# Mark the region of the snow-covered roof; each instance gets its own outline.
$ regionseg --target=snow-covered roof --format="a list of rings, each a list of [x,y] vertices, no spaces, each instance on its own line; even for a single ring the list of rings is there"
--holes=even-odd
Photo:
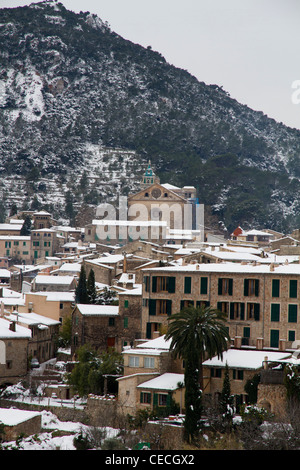
[[[119,306],[109,305],[105,305],[83,304],[77,304],[77,307],[81,314],[86,316],[90,315],[109,316],[118,316],[119,314]]]
[[[9,327],[11,323],[11,322],[3,318],[0,318],[0,339],[19,338],[31,338],[31,332],[28,328],[20,326],[21,325],[16,324],[15,327],[16,331],[12,331]]]
[[[204,361],[203,365],[209,367],[225,367],[227,362],[229,368],[250,369],[256,370],[262,367],[266,357],[267,357],[267,361],[275,362],[286,358],[291,356],[291,354],[286,352],[282,352],[261,350],[250,350],[234,349],[230,349],[227,351],[223,352],[223,359],[219,358],[216,356],[211,359]]]
[[[157,349],[169,351],[171,342],[171,340],[166,341],[165,339],[165,335],[163,335],[156,338],[145,342],[138,345],[137,348],[140,349]]]
[[[65,263],[57,270],[60,272],[80,272],[81,268],[81,263]]]
[[[178,389],[178,383],[184,383],[184,374],[170,373],[165,373],[161,375],[143,383],[137,386],[138,389],[156,390],[167,391],[172,391]]]
[[[16,409],[14,408],[0,408],[0,422],[2,423],[6,426],[14,426],[33,418],[37,416],[41,416],[43,414],[40,412],[32,411]]]
[[[31,292],[31,291],[24,295],[37,296],[43,296],[47,298],[47,301],[69,301],[73,302],[75,298],[75,294],[74,292],[64,291],[39,291]]]
[[[37,275],[33,281],[36,284],[41,284],[66,285],[70,285],[74,279],[74,276],[63,276],[43,275]]]
[[[56,325],[60,324],[60,321],[55,320],[51,318],[40,315],[36,313],[26,313],[18,312],[14,313],[14,312],[8,316],[6,316],[6,318],[12,321],[16,321],[17,320],[21,323],[29,325],[37,325],[41,324],[47,326]]]
[[[195,272],[226,273],[230,274],[239,273],[264,274],[272,273],[270,274],[296,275],[300,275],[300,264],[289,264],[274,266],[274,270],[272,272],[269,264],[256,264],[258,265],[227,262],[229,263],[223,262],[221,263],[208,263],[176,265],[163,267],[148,268],[147,271],[155,272],[164,272],[168,273],[175,272]]]

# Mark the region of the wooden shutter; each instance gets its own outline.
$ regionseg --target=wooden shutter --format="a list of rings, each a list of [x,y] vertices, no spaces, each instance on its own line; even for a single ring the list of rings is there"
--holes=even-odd
[[[288,322],[291,323],[296,323],[297,321],[297,305],[293,304],[292,304],[288,306]]]
[[[184,293],[188,293],[187,294],[191,293],[191,277],[185,277],[184,280]]]
[[[156,300],[152,299],[149,299],[149,315],[156,315]]]
[[[240,319],[243,320],[244,320],[245,316],[245,305],[244,303],[240,303]]]
[[[255,321],[259,321],[260,315],[260,304],[254,304],[254,317]]]
[[[228,294],[228,295],[232,296],[233,292],[233,279],[229,279]]]
[[[272,282],[272,297],[279,297],[280,293],[280,280],[278,279],[273,279]]]
[[[167,315],[171,315],[172,313],[172,300],[167,300],[166,303],[166,311]]]
[[[208,282],[208,278],[206,277],[201,277],[200,284],[200,294],[206,295],[207,293]]]
[[[168,292],[171,293],[175,293],[175,289],[176,279],[175,277],[169,277],[168,280]]]
[[[259,280],[255,280],[255,296],[259,296]]]
[[[222,295],[222,283],[223,285],[222,281],[222,278],[219,278],[218,281],[218,295]]]
[[[271,304],[271,321],[280,321],[280,304]]]
[[[230,303],[230,319],[234,319],[234,303]]]
[[[248,279],[244,279],[244,296],[248,296],[249,292],[249,281]]]
[[[290,298],[297,298],[297,280],[290,280]]]
[[[152,292],[157,292],[157,276],[153,276],[152,279]]]

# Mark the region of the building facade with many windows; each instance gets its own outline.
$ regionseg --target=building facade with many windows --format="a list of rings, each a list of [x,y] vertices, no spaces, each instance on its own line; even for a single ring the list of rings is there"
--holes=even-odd
[[[195,264],[148,269],[143,271],[143,292],[142,331],[146,338],[152,338],[154,331],[163,331],[167,325],[169,316],[180,311],[184,307],[190,305],[197,307],[204,305],[219,309],[225,313],[230,336],[233,342],[248,346],[275,348],[282,350],[293,347],[300,341],[299,314],[300,284],[300,264],[272,265],[274,264],[248,265],[231,263]]]

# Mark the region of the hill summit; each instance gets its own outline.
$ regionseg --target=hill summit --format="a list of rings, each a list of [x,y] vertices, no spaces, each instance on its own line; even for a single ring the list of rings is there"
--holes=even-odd
[[[161,180],[177,185],[193,184],[196,188],[200,201],[210,208],[212,215],[231,231],[239,224],[249,228],[262,226],[282,231],[293,230],[299,223],[300,131],[278,123],[264,114],[239,103],[218,85],[206,85],[187,72],[168,63],[160,53],[131,42],[112,31],[108,24],[97,16],[88,12],[75,13],[66,9],[60,2],[37,2],[25,7],[0,9],[0,61],[0,133],[2,210],[7,212],[13,201],[24,208],[41,206],[70,219],[83,203],[92,206],[115,197],[118,192],[125,194],[135,189],[147,162],[150,158]]]

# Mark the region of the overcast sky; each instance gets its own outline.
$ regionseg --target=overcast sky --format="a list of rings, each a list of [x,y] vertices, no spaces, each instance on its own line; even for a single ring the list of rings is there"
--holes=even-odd
[[[300,0],[118,0],[60,0],[65,7],[76,12],[87,11],[97,14],[103,21],[107,21],[114,32],[131,41],[160,52],[168,62],[178,67],[185,69],[205,83],[221,85],[232,97],[256,110],[262,111],[269,116],[292,127],[300,128]],[[38,1],[14,0],[0,0],[0,8],[29,5]]]

